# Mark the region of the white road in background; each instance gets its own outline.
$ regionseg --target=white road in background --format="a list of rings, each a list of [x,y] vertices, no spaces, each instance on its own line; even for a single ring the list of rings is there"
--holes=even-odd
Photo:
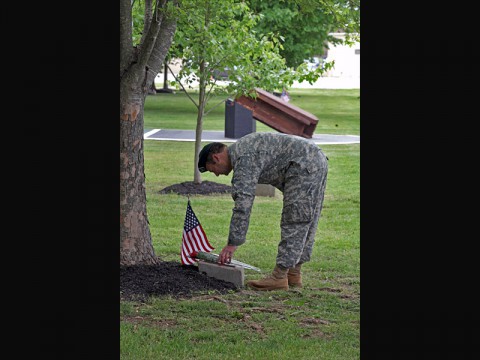
[[[144,140],[158,140],[181,141],[195,141],[195,130],[183,130],[161,129],[154,129],[144,133]],[[354,135],[340,135],[318,134],[314,134],[311,140],[316,144],[351,144],[360,143],[360,136]],[[225,137],[224,131],[202,131],[202,141],[208,142],[212,142],[216,141],[221,142],[235,142],[239,139]]]

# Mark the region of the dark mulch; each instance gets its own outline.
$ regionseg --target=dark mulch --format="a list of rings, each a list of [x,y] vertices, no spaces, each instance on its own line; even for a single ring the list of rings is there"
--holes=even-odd
[[[210,277],[198,271],[198,267],[194,265],[189,266],[183,265],[179,262],[169,262],[161,261],[156,265],[146,265],[124,266],[120,266],[120,295],[122,300],[135,301],[146,301],[151,297],[171,296],[175,298],[189,298],[195,295],[210,291],[215,291],[222,294],[239,289],[232,283]]]
[[[137,301],[147,301],[149,297],[171,296],[177,298],[188,298],[203,292],[212,291],[222,294],[239,289],[232,283],[213,278],[199,272],[197,265],[187,266],[182,265],[179,258],[179,262],[169,262],[161,261],[156,265],[150,265],[120,266],[120,295],[122,300]],[[222,193],[230,193],[231,187],[226,185],[208,181],[204,181],[200,184],[195,184],[192,182],[185,182],[172,185],[161,190],[160,194],[175,193],[182,195],[190,195],[197,194],[206,195]]]
[[[158,192],[161,194],[175,193],[181,195],[195,195],[193,194],[204,195],[230,193],[231,191],[231,186],[214,182],[208,181],[203,181],[199,184],[196,184],[192,181],[188,182],[184,182],[176,184],[166,187]]]

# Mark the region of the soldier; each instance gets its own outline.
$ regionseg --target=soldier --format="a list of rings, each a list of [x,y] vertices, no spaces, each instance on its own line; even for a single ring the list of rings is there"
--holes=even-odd
[[[328,159],[317,145],[310,140],[297,136],[278,133],[252,133],[243,137],[228,147],[224,143],[216,142],[205,145],[199,155],[198,168],[200,172],[210,171],[217,175],[228,175],[233,169],[232,183],[232,197],[235,202],[230,223],[228,242],[219,255],[219,262],[222,264],[230,262],[236,249],[245,242],[257,184],[270,184],[283,192],[283,207],[281,219],[281,238],[276,259],[276,265],[271,275],[261,280],[247,282],[248,286],[256,290],[266,291],[280,289],[287,290],[291,287],[302,287],[301,268],[302,264],[310,260],[319,219],[322,209],[328,170]]]

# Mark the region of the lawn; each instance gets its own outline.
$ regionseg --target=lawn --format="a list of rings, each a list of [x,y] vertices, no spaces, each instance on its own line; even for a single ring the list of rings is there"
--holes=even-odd
[[[319,120],[315,133],[329,134],[360,135],[359,108],[359,89],[340,90],[310,89],[293,89],[289,92],[291,98],[290,103],[295,105],[315,115]],[[144,114],[145,130],[158,129],[171,129],[194,130],[196,126],[197,108],[181,90],[173,94],[158,94],[147,96]],[[224,98],[213,98],[206,110],[213,108],[204,119],[203,130],[224,130],[225,118],[225,111]],[[256,126],[256,131],[273,131],[271,128],[257,121]],[[195,92],[189,94],[195,99],[199,95]]]
[[[360,144],[320,145],[329,158],[329,173],[324,205],[311,262],[304,265],[304,286],[303,290],[277,291],[264,293],[245,290],[224,295],[212,293],[200,294],[192,299],[155,298],[146,303],[121,302],[121,359],[218,359],[222,358],[249,359],[306,359],[341,360],[360,359]],[[155,253],[167,261],[179,261],[179,251],[187,200],[184,196],[158,194],[164,187],[180,182],[193,180],[193,142],[145,140],[145,166],[148,214]],[[359,90],[294,90],[290,91],[292,103],[317,116],[319,120],[315,133],[359,135]],[[279,223],[283,197],[277,190],[275,197],[256,197],[252,212],[246,243],[238,248],[235,254],[237,260],[257,266],[267,273],[273,269],[280,232]],[[195,129],[196,109],[182,91],[175,94],[159,94],[148,96],[145,107],[145,129]],[[203,226],[211,244],[219,251],[226,243],[233,201],[229,195],[201,196],[190,196],[192,207]],[[224,107],[220,104],[205,119],[204,130],[224,130]],[[229,184],[231,176],[216,177],[210,173],[204,173],[201,179]],[[260,278],[261,274],[246,269],[246,280]],[[262,124],[257,123],[257,131],[275,131]]]

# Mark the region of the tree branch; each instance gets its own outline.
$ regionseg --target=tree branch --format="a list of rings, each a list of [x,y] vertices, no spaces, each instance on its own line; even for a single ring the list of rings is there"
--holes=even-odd
[[[166,3],[170,0],[161,0],[160,7],[155,10],[155,15],[151,20],[150,25],[148,25],[148,32],[142,35],[142,39],[145,41],[140,45],[139,67],[144,68],[147,64],[149,60],[158,38],[164,18],[164,14],[161,10],[166,6]]]
[[[133,54],[132,27],[132,12],[130,0],[121,0],[120,3],[120,78],[127,69],[130,65]]]
[[[167,63],[167,66],[169,70],[174,77],[175,79],[181,87],[187,96],[193,103],[197,108],[198,110],[199,106],[195,101],[189,94],[186,90],[185,88],[178,77],[176,76],[168,65]]]
[[[152,0],[145,0],[145,7],[144,25],[142,33],[142,37],[139,44],[143,44],[147,35],[149,31],[150,26],[152,22],[153,15],[152,6]],[[156,2],[156,9],[158,4],[158,0]]]
[[[206,112],[204,113],[204,117],[205,116],[209,113],[214,109],[220,105],[221,104],[225,102],[225,100],[223,100],[221,101],[215,105]]]

